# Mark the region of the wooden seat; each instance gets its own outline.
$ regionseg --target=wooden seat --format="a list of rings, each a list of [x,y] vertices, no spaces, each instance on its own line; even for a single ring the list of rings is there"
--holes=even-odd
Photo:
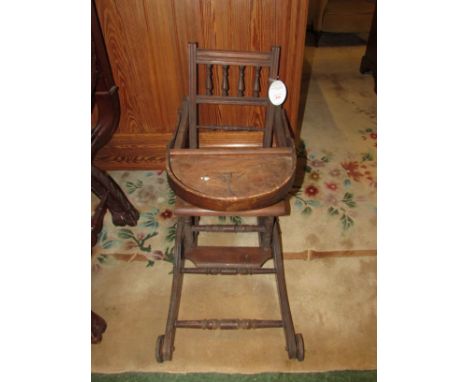
[[[289,191],[291,184],[294,180],[295,157],[290,148],[270,148],[248,149],[226,148],[222,149],[187,149],[171,150],[168,167],[170,183],[175,192],[186,200],[199,206],[220,211],[239,211],[264,207],[275,203],[283,197]]]
[[[294,181],[296,165],[296,153],[284,110],[271,104],[261,93],[259,78],[262,68],[267,67],[269,79],[276,79],[278,74],[279,48],[274,46],[271,52],[229,52],[197,49],[196,44],[189,44],[189,97],[182,103],[174,136],[168,147],[166,162],[169,184],[177,195],[174,213],[178,217],[174,251],[174,265],[171,298],[165,334],[158,337],[156,348],[156,358],[158,362],[172,360],[176,328],[205,329],[229,329],[284,328],[288,357],[304,360],[304,346],[301,334],[295,333],[287,296],[280,239],[279,221],[277,217],[289,214],[289,204],[285,199]],[[182,281],[185,274],[231,275],[235,274],[246,275],[275,274],[277,282],[281,315],[281,320],[229,319],[179,320],[178,313],[182,290]],[[197,107],[202,103],[215,104],[264,106],[265,110],[264,127],[221,125],[217,126],[200,124]],[[258,233],[258,247],[198,246],[198,236],[200,232]],[[232,140],[216,147],[205,147],[199,143],[199,130],[228,130]],[[231,215],[257,217],[257,224],[203,224],[202,216],[226,216]],[[263,133],[262,144],[257,147],[248,147],[236,141],[236,132]],[[231,65],[238,65],[237,95],[229,95],[228,73]],[[255,79],[251,95],[245,94],[244,73],[247,65],[254,66]],[[212,74],[214,65],[222,65],[222,88],[220,94],[214,94]],[[197,65],[206,66],[205,95],[198,94],[197,87],[199,83]],[[273,266],[265,268],[264,263],[273,258]],[[192,263],[190,267],[184,266],[186,259]]]

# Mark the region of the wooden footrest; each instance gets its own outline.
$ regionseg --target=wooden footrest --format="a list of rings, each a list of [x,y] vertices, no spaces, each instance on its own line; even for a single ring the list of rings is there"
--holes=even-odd
[[[283,321],[279,320],[268,320],[246,319],[209,319],[205,320],[179,320],[175,321],[175,327],[180,328],[203,329],[249,329],[270,328],[274,328],[283,327]]]
[[[234,247],[212,246],[199,246],[185,251],[185,258],[193,262],[198,267],[231,268],[260,268],[268,259],[272,258],[272,254],[271,249],[265,249],[257,247]]]
[[[242,275],[265,274],[275,274],[277,269],[271,268],[251,268],[241,267],[237,268],[233,267],[211,267],[205,267],[183,268],[180,272],[187,274],[196,274],[219,275]]]

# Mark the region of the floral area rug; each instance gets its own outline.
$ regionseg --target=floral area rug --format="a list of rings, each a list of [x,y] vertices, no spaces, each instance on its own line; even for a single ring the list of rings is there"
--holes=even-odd
[[[298,178],[295,189],[291,195],[291,215],[281,219],[283,235],[283,243],[286,252],[296,252],[307,251],[310,256],[314,254],[341,251],[352,251],[356,253],[375,253],[376,247],[377,134],[376,125],[376,95],[373,90],[371,77],[361,75],[358,70],[363,48],[357,47],[323,48],[318,49],[306,48],[303,81],[305,103],[301,133],[301,145],[298,149],[298,159],[303,172]]]
[[[298,174],[295,186],[290,194],[291,215],[280,218],[283,246],[286,258],[307,258],[337,254],[345,255],[356,254],[361,255],[376,254],[376,195],[377,179],[376,168],[377,142],[376,119],[376,97],[371,76],[362,76],[358,71],[362,48],[350,47],[346,48],[306,48],[303,81],[303,92],[301,142],[297,148],[298,160]],[[103,229],[99,236],[98,244],[93,248],[93,266],[95,271],[120,261],[144,261],[147,267],[152,267],[159,260],[172,261],[175,236],[175,218],[173,214],[175,195],[168,185],[165,171],[112,171],[108,172],[121,187],[134,205],[140,212],[140,218],[136,227],[116,227],[112,224],[110,213],[106,215]],[[232,245],[257,245],[257,234],[228,235],[220,238],[201,237],[201,243],[216,245],[231,240]],[[244,218],[234,216],[226,218],[215,218],[220,223],[240,224],[248,221]],[[92,209],[98,204],[97,197],[92,196]]]

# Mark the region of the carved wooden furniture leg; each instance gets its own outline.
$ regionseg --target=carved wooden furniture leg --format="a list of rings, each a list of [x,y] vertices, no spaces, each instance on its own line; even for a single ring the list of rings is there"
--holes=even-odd
[[[139,213],[128,200],[124,193],[113,179],[103,171],[92,165],[92,190],[101,200],[94,213],[91,220],[91,247],[97,244],[98,235],[101,230],[103,225],[103,221],[106,211],[109,210],[112,215],[113,223],[120,226],[125,225],[136,226],[139,217]],[[106,329],[107,325],[104,319],[91,310],[91,340],[92,344],[100,343],[102,339],[102,335]]]
[[[102,230],[104,217],[107,210],[107,205],[106,205],[108,198],[108,193],[106,193],[95,210],[92,216],[91,221],[91,248],[97,244],[98,236],[99,232]]]
[[[92,311],[91,312],[91,340],[92,344],[95,344],[100,343],[102,339],[102,335],[105,331],[107,327],[107,325],[104,319]]]
[[[108,59],[104,40],[98,18],[94,1],[92,1],[92,13],[91,17],[92,31],[91,74],[91,111],[97,106],[98,114],[98,119],[92,128],[91,139],[91,161],[102,147],[109,142],[118,126],[120,118],[120,107],[118,91],[112,75],[112,71]],[[131,204],[119,186],[109,175],[92,164],[92,190],[101,200],[92,218],[91,225],[91,248],[97,243],[97,236],[102,228],[104,215],[108,209],[111,213],[114,225],[121,226],[127,225],[135,226],[139,218],[139,213]],[[91,339],[93,344],[101,341],[103,333],[107,325],[103,318],[91,311],[92,325]]]
[[[104,216],[107,210],[107,206],[106,204],[108,197],[108,193],[106,193],[95,210],[91,222],[91,248],[97,243],[97,237],[102,228]],[[106,331],[107,325],[105,321],[102,317],[91,311],[91,343],[94,344],[100,343],[102,340],[102,334]]]
[[[185,240],[184,231],[184,218],[179,217],[177,224],[174,252],[174,256],[173,277],[170,304],[167,321],[165,334],[158,337],[156,345],[156,358],[159,363],[160,362],[171,360],[174,349],[174,344],[176,328],[175,324],[177,319],[180,303],[183,279],[183,274],[182,270],[184,262],[183,253]]]
[[[281,312],[288,354],[290,359],[296,358],[300,361],[304,361],[304,347],[302,334],[295,334],[287,293],[282,252],[280,238],[280,233],[278,220],[276,218],[273,227],[272,244],[273,254],[276,272],[276,276],[278,291]]]
[[[108,210],[111,211],[113,224],[117,226],[122,226],[126,225],[133,226],[137,224],[139,217],[139,213],[136,209],[130,202],[118,184],[106,173],[92,164],[92,190],[101,200],[106,195],[108,195],[106,205]]]

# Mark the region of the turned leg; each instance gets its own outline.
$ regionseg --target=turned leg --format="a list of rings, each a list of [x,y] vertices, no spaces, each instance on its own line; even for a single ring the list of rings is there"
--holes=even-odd
[[[287,293],[282,252],[280,238],[279,223],[276,218],[272,230],[272,243],[274,262],[276,270],[276,276],[278,291],[281,312],[288,354],[290,359],[293,358],[297,358],[301,362],[304,358],[304,348],[301,334],[295,334],[288,298]]]
[[[198,240],[199,232],[193,232],[193,245],[196,247],[198,244]],[[200,217],[199,216],[195,216],[194,218],[193,216],[193,224],[195,225],[199,225],[200,219]]]
[[[265,249],[267,249],[271,248],[272,236],[272,232],[274,221],[274,217],[258,217],[258,224],[263,227],[264,227],[265,231],[263,232],[259,232],[259,246]]]
[[[193,217],[186,217],[182,218],[184,222],[183,225],[184,226],[183,231],[183,246],[184,250],[188,250],[192,248],[195,244],[195,236],[193,231],[192,230],[193,223],[194,219]]]
[[[183,277],[182,269],[183,265],[183,257],[182,252],[184,249],[184,234],[185,226],[183,218],[179,218],[177,224],[176,238],[174,250],[174,258],[173,277],[170,303],[167,321],[165,334],[158,337],[156,349],[156,358],[158,362],[161,362],[171,360],[174,349],[175,331],[176,331],[175,322],[177,320],[180,303],[182,287]]]

